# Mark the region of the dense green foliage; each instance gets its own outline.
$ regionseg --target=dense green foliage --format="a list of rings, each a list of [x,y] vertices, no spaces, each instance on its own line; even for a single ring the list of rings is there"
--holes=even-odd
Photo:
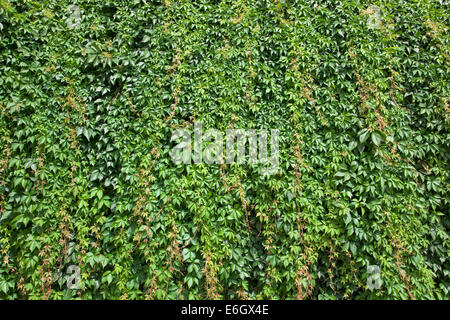
[[[106,298],[111,299],[262,299],[449,299],[449,182],[449,7],[439,1],[395,0],[377,1],[255,0],[226,1],[0,0],[0,299]],[[276,175],[262,176],[258,165],[175,165],[170,158],[172,131],[176,128],[192,128],[194,121],[201,121],[206,128],[280,129],[280,169]],[[379,290],[367,289],[367,265],[379,265],[383,283]],[[81,270],[80,290],[66,288],[67,267],[76,264]],[[382,14],[380,29],[369,27],[370,5],[380,6]],[[67,23],[69,5],[79,5],[81,22],[74,26]]]

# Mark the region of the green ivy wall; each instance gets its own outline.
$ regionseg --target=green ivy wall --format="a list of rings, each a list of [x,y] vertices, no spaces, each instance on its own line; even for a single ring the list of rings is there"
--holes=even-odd
[[[449,70],[449,5],[436,1],[376,0],[322,1],[266,0],[214,1],[0,0],[0,299],[449,299]],[[214,128],[224,132],[230,128],[280,130],[280,169],[276,175],[263,176],[259,165],[175,165],[171,159],[171,133],[178,128],[192,129],[194,121],[202,122],[204,129]],[[382,282],[380,289],[369,290],[367,266],[379,265]],[[68,266],[80,267],[80,289],[67,289]],[[382,20],[378,28],[370,28],[371,4],[381,8]],[[67,24],[69,6],[78,5],[81,21]]]

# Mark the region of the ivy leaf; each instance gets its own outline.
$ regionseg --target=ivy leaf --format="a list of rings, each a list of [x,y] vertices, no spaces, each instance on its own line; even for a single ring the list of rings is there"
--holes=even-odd
[[[364,130],[360,131],[359,136],[360,143],[364,144],[364,142],[368,139],[369,135],[369,131],[366,129],[362,129]]]
[[[385,136],[379,131],[373,131],[371,135],[372,141],[376,146],[380,146],[383,141],[385,141]]]

